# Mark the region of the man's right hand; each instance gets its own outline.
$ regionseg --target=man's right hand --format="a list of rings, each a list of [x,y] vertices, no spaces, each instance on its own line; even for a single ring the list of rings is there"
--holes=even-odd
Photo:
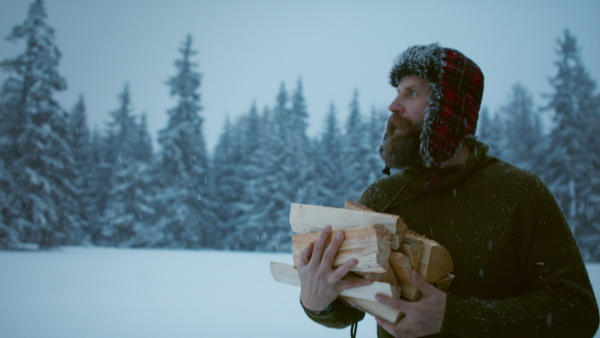
[[[344,290],[371,284],[371,280],[365,279],[343,280],[341,279],[358,263],[356,259],[351,259],[335,270],[333,268],[333,263],[340,247],[344,239],[344,233],[339,231],[328,246],[326,244],[327,240],[331,233],[331,226],[327,224],[321,233],[319,238],[316,242],[311,243],[301,252],[298,268],[298,272],[300,277],[301,289],[300,299],[304,307],[309,310],[315,312],[321,312],[327,309],[340,293]]]

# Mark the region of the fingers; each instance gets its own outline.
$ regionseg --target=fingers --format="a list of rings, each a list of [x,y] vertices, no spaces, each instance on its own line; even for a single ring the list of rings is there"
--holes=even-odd
[[[312,253],[311,262],[315,262],[315,264],[320,264],[325,248],[326,242],[331,232],[331,227],[330,225],[326,225],[320,235],[317,241],[314,246],[313,252]]]
[[[400,337],[396,334],[395,330],[396,332],[395,324],[393,324],[379,317],[376,317],[376,320],[379,325],[386,331],[390,334],[395,337]]]
[[[393,324],[390,323],[379,317],[376,317],[376,320],[379,325],[390,334],[393,334]]]
[[[414,270],[413,269],[410,273],[410,277],[412,284],[416,287],[421,291],[423,295],[427,295],[439,290],[432,285],[428,283],[425,279]]]
[[[339,286],[339,291],[340,293],[345,290],[360,287],[369,285],[373,283],[373,281],[369,279],[364,279],[360,278],[362,279],[348,280],[344,280],[340,281]]]
[[[314,247],[314,242],[312,242],[307,245],[305,249],[303,249],[300,255],[300,258],[299,267],[305,266],[309,263]]]
[[[323,266],[330,268],[332,267],[339,249],[344,241],[344,234],[342,231],[338,231],[331,242],[326,250],[322,260]]]
[[[337,281],[342,279],[351,269],[357,265],[358,261],[354,258],[352,258],[345,263],[341,266],[339,267],[333,272],[332,277],[333,281]]]
[[[395,299],[382,294],[377,294],[375,297],[376,301],[391,308],[398,310],[401,312],[405,306],[405,302],[398,299]]]

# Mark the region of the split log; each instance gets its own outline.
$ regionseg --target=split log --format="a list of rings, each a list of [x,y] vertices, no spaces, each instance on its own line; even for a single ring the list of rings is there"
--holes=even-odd
[[[399,285],[395,274],[393,270],[392,269],[388,269],[388,271],[381,273],[374,273],[354,272],[354,273],[359,276],[363,278],[369,279],[375,281],[382,282],[397,286]]]
[[[331,225],[333,229],[344,229],[353,228],[376,224],[384,225],[388,230],[390,234],[397,234],[403,236],[406,231],[406,226],[399,216],[375,212],[327,207],[303,204],[292,203],[290,211],[290,223],[293,231],[297,233],[305,233],[321,231],[326,225]]]
[[[420,290],[412,284],[410,277],[410,273],[413,269],[409,258],[401,253],[397,252],[391,252],[389,258],[389,262],[391,267],[394,272],[402,291],[402,298],[412,301],[420,300],[421,294]]]
[[[358,263],[352,270],[358,272],[374,272],[379,273],[386,272],[389,267],[388,258],[390,252],[389,233],[386,227],[382,225],[376,224],[363,227],[332,231],[326,243],[327,247],[336,234],[340,231],[344,233],[344,239],[334,260],[333,267],[338,267],[342,265],[352,258],[357,259]],[[298,266],[301,252],[312,242],[316,242],[321,233],[304,233],[292,235],[292,246],[294,265]]]
[[[398,226],[395,236],[392,234],[390,239],[391,245],[392,250],[396,250],[400,248],[400,244],[402,241],[408,228],[404,223],[400,217],[398,221],[403,223]],[[344,209],[361,211],[366,212],[375,212],[375,211],[357,202],[353,201],[345,201]]]
[[[412,240],[423,242],[423,248],[420,260],[419,265],[416,269],[419,274],[428,282],[432,284],[453,272],[453,261],[448,251],[443,246],[436,242],[409,230],[406,234],[405,238]]]
[[[357,210],[371,212],[375,212],[375,211],[357,202],[353,201],[345,201],[344,208],[345,209],[353,210]]]
[[[381,282],[374,282],[372,284],[365,286],[344,290],[340,294],[355,299],[374,301],[376,294],[383,294],[392,298],[399,298],[400,294],[400,289],[396,286]],[[271,274],[276,281],[286,284],[296,286],[300,286],[300,280],[297,269],[294,266],[282,263],[270,262],[270,270]],[[356,279],[357,277],[348,276],[343,279]]]
[[[398,310],[384,305],[376,301],[353,298],[347,296],[341,295],[340,298],[350,305],[362,311],[370,314],[376,317],[379,317],[391,323],[396,323],[405,316]]]
[[[413,238],[409,236],[405,236],[401,243],[398,251],[410,259],[411,265],[413,269],[418,268],[420,261],[423,249],[423,243],[420,241]]]

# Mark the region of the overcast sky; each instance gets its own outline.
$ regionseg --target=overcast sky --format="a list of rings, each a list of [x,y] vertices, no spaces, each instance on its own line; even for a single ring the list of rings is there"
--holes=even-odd
[[[56,42],[62,54],[59,71],[67,80],[69,90],[56,96],[67,110],[71,109],[81,92],[85,97],[90,126],[103,128],[110,112],[118,107],[117,97],[127,81],[130,86],[135,113],[146,112],[152,137],[156,140],[156,132],[166,126],[167,110],[175,105],[164,82],[176,72],[173,63],[179,56],[178,50],[187,34],[191,34],[198,54],[195,59],[203,76],[201,89],[206,138],[211,152],[220,134],[226,114],[233,118],[248,111],[254,100],[259,107],[272,106],[281,83],[292,93],[297,81],[301,77],[311,119],[310,134],[314,135],[322,130],[324,117],[331,102],[335,103],[340,118],[344,120],[353,90],[358,89],[362,112],[368,114],[372,106],[386,108],[396,92],[387,83],[388,72],[395,57],[409,45],[435,43],[460,50],[479,64],[485,75],[484,105],[494,112],[505,102],[511,86],[518,81],[531,91],[537,106],[547,103],[540,95],[549,92],[548,77],[555,75],[556,41],[566,27],[578,38],[584,63],[596,81],[600,80],[600,1],[394,1],[310,0],[297,1],[169,0],[45,0],[50,25],[56,29]],[[31,0],[0,0],[0,36],[7,37],[13,27],[24,20]],[[24,50],[24,44],[15,45],[3,39],[0,43],[0,61],[13,57]]]

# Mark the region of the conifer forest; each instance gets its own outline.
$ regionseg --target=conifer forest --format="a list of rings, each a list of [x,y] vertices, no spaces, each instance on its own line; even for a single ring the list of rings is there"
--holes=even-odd
[[[358,90],[348,98],[348,104],[342,107],[331,105],[318,135],[308,136],[308,113],[301,79],[288,88],[285,83],[273,90],[274,102],[265,108],[251,105],[242,117],[227,120],[214,149],[208,149],[203,132],[202,71],[192,35],[183,36],[164,90],[177,101],[167,112],[168,122],[158,133],[155,147],[147,126],[146,116],[132,109],[131,89],[127,83],[115,90],[114,108],[110,113],[110,121],[102,128],[90,129],[87,119],[85,93],[70,107],[61,107],[55,95],[67,89],[67,80],[58,71],[61,55],[42,0],[33,0],[26,18],[9,32],[1,32],[9,41],[23,47],[19,55],[0,61],[0,71],[5,75],[0,92],[0,250],[41,250],[64,246],[91,246],[239,250],[246,251],[290,251],[289,206],[291,202],[341,207],[346,200],[357,200],[369,184],[382,177],[383,164],[376,151],[389,113],[383,109],[360,111]],[[510,88],[507,101],[499,108],[482,107],[476,137],[489,145],[491,154],[509,163],[536,172],[551,189],[565,214],[586,261],[600,262],[600,94],[581,57],[577,38],[566,28],[554,44],[554,73],[547,75],[552,91],[536,97],[519,82]],[[544,123],[542,116],[551,116],[550,123]],[[339,120],[342,110],[347,119]]]

